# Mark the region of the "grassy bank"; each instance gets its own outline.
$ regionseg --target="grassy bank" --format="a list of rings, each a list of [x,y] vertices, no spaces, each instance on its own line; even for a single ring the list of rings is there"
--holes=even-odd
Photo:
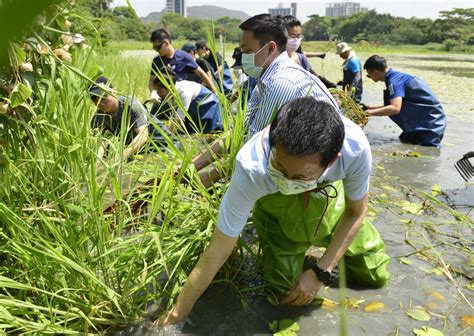
[[[431,43],[424,45],[386,45],[364,42],[351,44],[353,48],[359,52],[369,53],[390,54],[404,54],[408,55],[413,54],[462,54],[460,53],[474,54],[474,46],[463,46],[462,51],[458,48],[454,48],[448,51],[442,43]],[[151,50],[151,44],[147,41],[135,41],[129,40],[127,41],[113,41],[108,44],[106,48],[109,50],[118,52],[125,50]],[[327,41],[303,41],[303,50],[307,51],[334,52],[336,43]],[[226,53],[232,54],[233,49],[239,44],[237,43],[225,43],[225,47]],[[172,42],[175,47],[179,48],[188,41],[182,40],[177,40]]]

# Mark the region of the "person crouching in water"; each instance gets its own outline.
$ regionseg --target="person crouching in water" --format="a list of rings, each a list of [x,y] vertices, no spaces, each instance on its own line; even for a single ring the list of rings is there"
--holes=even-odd
[[[438,99],[426,83],[421,78],[394,70],[388,66],[385,58],[374,54],[365,61],[364,68],[367,72],[367,77],[371,79],[375,82],[383,81],[386,85],[383,98],[385,104],[379,105],[363,106],[369,116],[389,116],[403,131],[399,137],[401,142],[425,146],[439,147],[443,138],[446,126],[446,119],[444,111]]]
[[[97,106],[97,110],[91,121],[91,128],[100,130],[111,134],[117,136],[121,135],[121,130],[125,127],[126,131],[125,140],[126,147],[124,151],[124,159],[126,160],[144,148],[150,138],[160,150],[168,146],[167,138],[172,141],[171,133],[161,121],[155,117],[151,116],[143,105],[137,100],[132,97],[123,96],[114,91],[109,79],[105,77],[99,77],[95,81],[89,88],[90,97],[93,103]],[[101,146],[98,157],[102,157],[105,149]],[[150,146],[150,150],[154,150],[154,146]]]
[[[222,121],[218,97],[207,88],[199,83],[185,80],[177,81],[177,76],[170,67],[160,69],[161,76],[155,77],[153,83],[154,89],[163,101],[168,101],[172,100],[175,106],[177,105],[176,96],[169,90],[174,87],[183,107],[186,111],[185,113],[178,104],[176,111],[177,117],[182,121],[187,132],[191,134],[198,132],[207,133],[222,130]]]

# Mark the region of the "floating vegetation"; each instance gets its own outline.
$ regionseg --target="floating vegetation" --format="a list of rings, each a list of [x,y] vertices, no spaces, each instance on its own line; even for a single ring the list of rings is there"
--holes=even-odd
[[[368,120],[368,114],[364,111],[362,109],[351,97],[349,93],[339,89],[333,88],[328,89],[341,107],[345,116],[355,123],[361,127],[363,127],[367,124]]]

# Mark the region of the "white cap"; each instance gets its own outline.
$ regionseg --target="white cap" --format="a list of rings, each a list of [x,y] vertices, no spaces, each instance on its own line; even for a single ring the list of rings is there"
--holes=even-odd
[[[352,48],[348,46],[349,45],[345,42],[342,42],[336,45],[336,54],[340,55],[341,54],[347,51],[353,50],[352,49]]]

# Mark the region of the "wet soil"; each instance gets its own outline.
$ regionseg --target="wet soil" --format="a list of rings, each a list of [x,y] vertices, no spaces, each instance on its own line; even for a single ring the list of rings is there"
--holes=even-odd
[[[371,118],[365,130],[373,150],[374,164],[371,186],[371,219],[385,241],[388,254],[393,258],[388,268],[392,276],[387,286],[381,289],[355,288],[346,289],[345,297],[366,300],[356,309],[349,309],[347,316],[349,335],[413,335],[413,328],[427,326],[439,329],[446,335],[467,335],[473,332],[461,324],[462,316],[473,315],[473,311],[459,293],[460,290],[472,304],[474,300],[473,291],[467,288],[473,273],[474,260],[472,254],[473,230],[465,221],[457,221],[445,210],[426,208],[418,214],[401,211],[400,202],[405,201],[424,205],[417,196],[417,189],[431,194],[432,185],[439,185],[445,194],[437,197],[473,220],[474,196],[473,185],[464,182],[452,165],[465,153],[474,149],[474,118],[472,97],[451,96],[445,92],[454,88],[442,87],[438,82],[433,89],[442,91],[440,99],[446,111],[448,123],[442,148],[438,149],[402,144],[398,139],[400,129],[386,117]],[[317,307],[293,308],[270,305],[265,296],[240,292],[232,285],[219,283],[210,287],[196,304],[188,323],[163,330],[158,330],[143,322],[120,332],[129,335],[173,335],[188,334],[211,335],[262,335],[271,334],[267,326],[271,321],[281,319],[294,319],[299,325],[298,335],[340,335],[340,312]],[[465,273],[468,277],[452,272],[453,278],[459,286],[459,291],[440,270],[439,263],[413,252],[427,247],[426,240],[430,241],[445,262]],[[426,306],[432,312],[430,321],[422,322],[409,318],[406,313],[407,308],[415,306]],[[365,88],[363,101],[367,103],[382,103],[382,86],[370,84]],[[413,57],[399,56],[395,62],[409,69],[411,61],[461,61],[450,57]],[[337,288],[325,288],[320,291],[319,296],[340,302],[340,293]],[[375,301],[383,302],[386,307],[380,311],[368,313],[363,309],[366,304]],[[420,153],[420,157],[408,157],[391,154],[410,150]],[[472,85],[471,78],[464,77],[467,84]],[[447,82],[454,81],[453,76],[448,74]],[[441,293],[442,297],[433,295],[433,291]]]

